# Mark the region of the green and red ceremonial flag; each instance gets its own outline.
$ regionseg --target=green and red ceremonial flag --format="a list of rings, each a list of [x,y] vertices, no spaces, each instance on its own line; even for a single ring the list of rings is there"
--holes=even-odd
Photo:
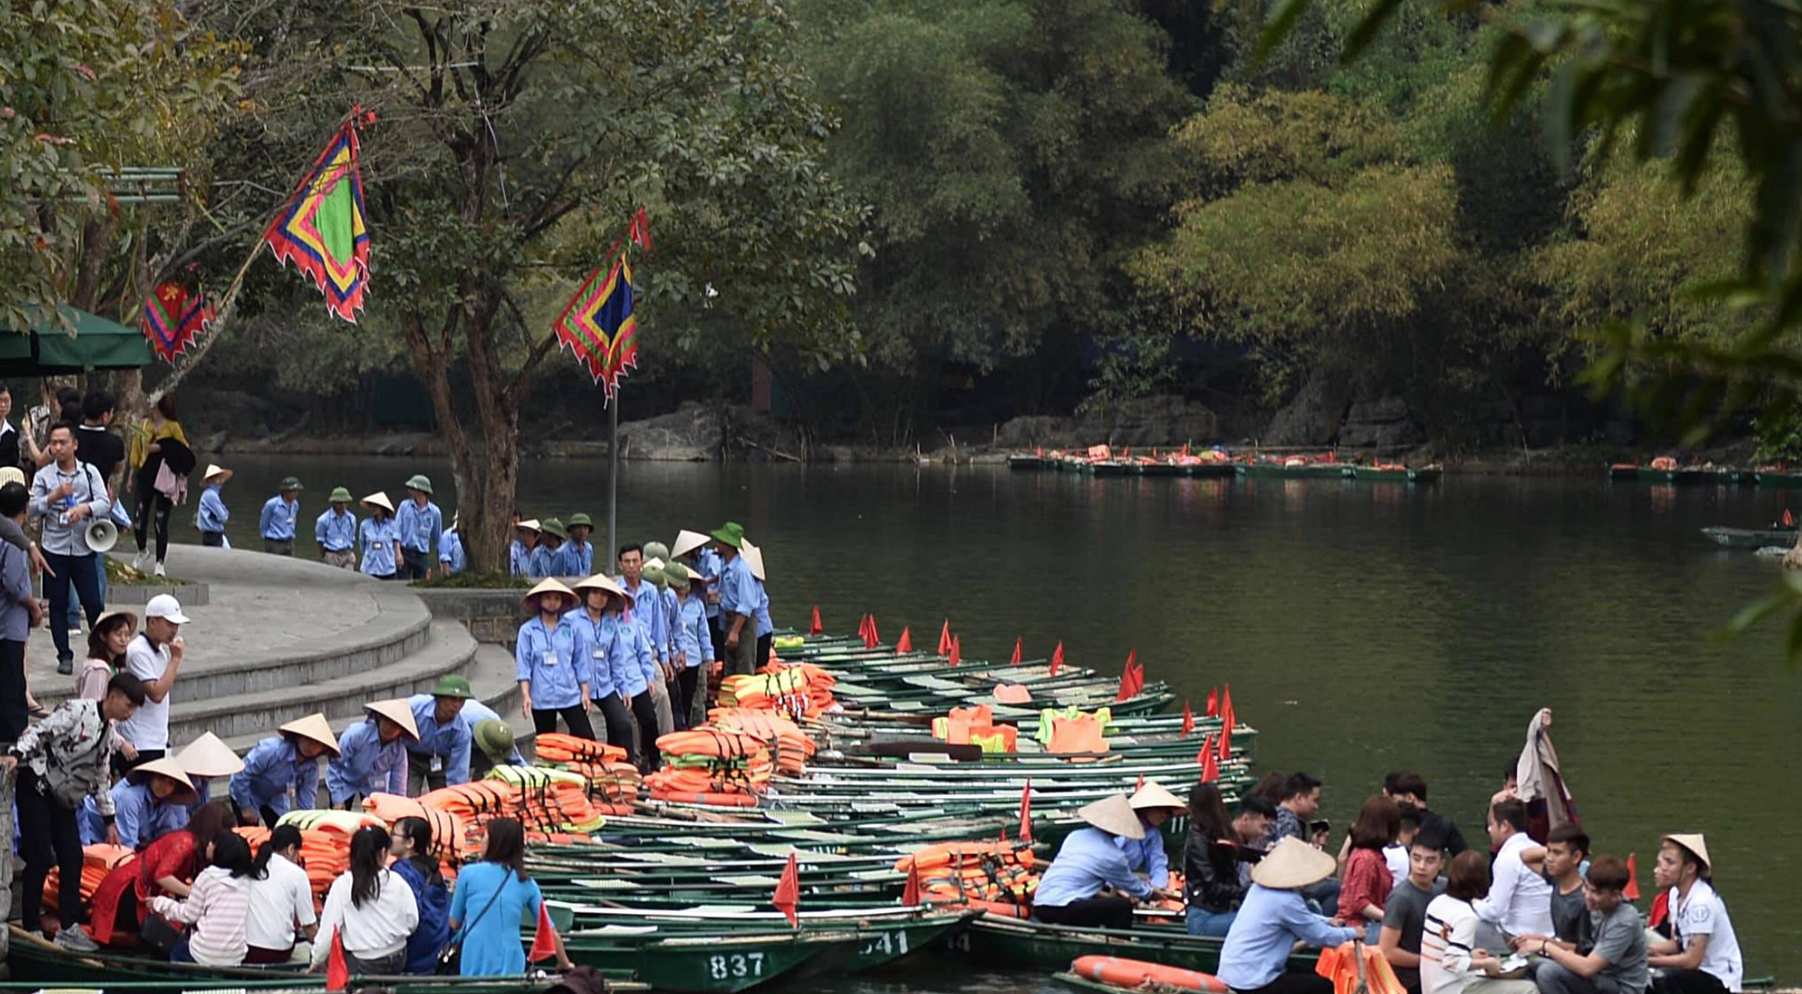
[[[169,280],[160,284],[145,303],[141,327],[151,347],[163,361],[170,362],[198,337],[216,317],[214,307],[201,291],[178,280]]]
[[[285,202],[263,236],[279,264],[291,263],[314,282],[326,298],[328,310],[350,323],[356,323],[356,312],[362,309],[369,270],[369,242],[359,164],[358,126],[372,118],[355,109]]]

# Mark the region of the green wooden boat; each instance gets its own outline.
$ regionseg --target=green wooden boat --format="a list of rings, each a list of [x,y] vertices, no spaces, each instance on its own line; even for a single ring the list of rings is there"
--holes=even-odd
[[[597,928],[575,929],[564,936],[566,950],[572,961],[612,972],[626,972],[659,991],[696,992],[700,994],[729,994],[749,990],[794,973],[813,959],[827,953],[854,954],[863,937],[855,930],[806,931],[785,933],[768,931],[723,935],[680,935],[658,938],[656,926],[605,926]]]
[[[984,967],[1049,972],[1067,969],[1072,960],[1088,955],[1106,955],[1143,960],[1208,973],[1217,972],[1222,939],[1191,936],[1180,926],[1145,925],[1126,930],[1093,929],[1050,925],[1026,919],[1004,919],[985,917],[972,922],[968,928],[946,939],[946,953]],[[1293,955],[1290,963],[1311,965],[1316,958],[1311,952]]]
[[[1236,470],[1233,464],[1225,462],[1201,462],[1184,466],[1184,475],[1197,478],[1219,478],[1236,476]]]
[[[1049,461],[1045,457],[1037,455],[1008,455],[1007,464],[1010,470],[1036,471],[1050,468]]]
[[[1774,469],[1768,470],[1761,469],[1754,473],[1754,478],[1758,486],[1770,488],[1789,489],[1802,488],[1802,473],[1797,473]]]
[[[1343,479],[1351,475],[1350,465],[1338,463],[1310,463],[1295,465],[1260,461],[1236,464],[1236,470],[1240,476],[1252,478],[1305,479]]]
[[[1736,549],[1755,549],[1770,546],[1790,547],[1796,543],[1798,529],[1749,529],[1725,527],[1708,527],[1701,529],[1703,534],[1718,545]]]
[[[1353,478],[1362,482],[1374,482],[1428,484],[1437,482],[1443,474],[1443,469],[1437,466],[1417,467],[1386,467],[1354,466],[1351,471]]]
[[[1113,461],[1095,462],[1086,464],[1086,472],[1093,476],[1102,477],[1141,475],[1141,465],[1135,462],[1115,460]]]

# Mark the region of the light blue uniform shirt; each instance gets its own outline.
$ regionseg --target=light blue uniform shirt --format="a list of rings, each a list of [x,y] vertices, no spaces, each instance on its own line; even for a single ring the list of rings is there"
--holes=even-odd
[[[666,620],[663,616],[661,591],[654,585],[641,580],[636,588],[627,583],[623,575],[615,580],[633,598],[633,605],[629,610],[628,620],[638,625],[644,632],[655,661],[662,662],[668,643],[668,632]]]
[[[442,512],[437,505],[429,500],[422,510],[411,498],[400,504],[395,517],[402,549],[431,554],[437,549],[443,530]]]
[[[454,573],[467,569],[467,559],[459,532],[455,530],[443,532],[439,542],[439,561],[448,571]]]
[[[230,512],[222,500],[221,489],[217,483],[206,487],[200,498],[196,521],[199,530],[208,533],[222,533],[230,516]]]
[[[675,650],[685,655],[686,668],[694,668],[712,660],[712,642],[701,597],[692,593],[685,597],[678,598],[674,614],[675,619],[674,638]]]
[[[266,805],[279,817],[292,809],[308,810],[315,806],[318,789],[318,757],[310,760],[301,757],[294,741],[284,734],[262,739],[244,758],[245,768],[230,778],[230,795],[240,808],[253,809]],[[290,803],[290,789],[294,795],[294,803]]]
[[[361,555],[360,571],[369,576],[390,576],[396,572],[398,534],[393,519],[378,520],[372,517],[363,520],[359,528]]]
[[[591,671],[590,696],[597,700],[616,693],[631,698],[647,691],[656,671],[647,641],[639,625],[623,620],[618,614],[605,614],[597,622],[584,610],[575,615],[579,652],[589,659]]]
[[[555,551],[542,544],[532,551],[529,575],[535,578],[576,576],[577,567],[569,553],[569,544],[565,541]]]
[[[139,850],[164,834],[186,827],[188,807],[156,799],[148,784],[133,784],[121,779],[111,790],[115,816],[114,824],[118,832],[120,846]],[[106,837],[105,823],[92,796],[84,800],[80,818],[81,836],[84,845],[104,842]]]
[[[478,700],[470,699],[465,701],[461,715],[468,723],[472,730],[484,720],[495,720],[506,724],[499,714]],[[504,762],[513,765],[527,765],[516,745]],[[453,535],[456,533],[452,532],[445,535]]]
[[[470,726],[460,713],[445,724],[440,725],[435,716],[435,697],[427,692],[413,695],[407,699],[420,735],[419,742],[406,742],[408,753],[429,757],[434,755],[441,760],[447,786],[458,785],[469,781],[469,761],[472,744],[472,735]]]
[[[1053,861],[1043,874],[1033,900],[1033,904],[1051,907],[1061,907],[1094,897],[1107,885],[1141,899],[1150,895],[1152,887],[1133,873],[1125,855],[1115,843],[1115,836],[1096,828],[1088,827],[1074,831],[1066,837]]]
[[[567,575],[586,577],[593,574],[593,566],[594,546],[587,542],[577,542],[572,539],[564,544],[563,550],[568,556],[574,571]]]
[[[43,552],[71,556],[85,556],[93,553],[84,536],[90,521],[108,518],[112,505],[98,471],[91,464],[78,461],[73,471],[65,472],[54,462],[38,469],[30,484],[28,502],[29,515],[42,523],[40,546]],[[89,507],[88,517],[74,522],[65,522],[62,517],[78,503]],[[70,495],[52,502],[48,496],[51,491],[59,488],[65,481],[74,488]]]
[[[692,568],[715,584],[719,581],[724,564],[720,555],[709,546],[704,546],[692,553]],[[719,604],[708,602],[706,606],[706,618],[717,618],[719,614]]]
[[[533,551],[516,539],[510,544],[509,553],[509,571],[512,576],[530,576]]]
[[[755,578],[747,567],[745,571],[747,576],[751,576],[751,580],[755,587],[757,598],[755,609],[752,613],[752,618],[755,625],[755,634],[759,637],[771,634],[774,630],[770,610],[770,603],[765,583]]]
[[[723,566],[720,584],[722,626],[730,630],[730,615],[736,614],[745,616],[751,621],[744,630],[743,635],[754,637],[760,633],[762,625],[767,623],[768,615],[766,606],[763,611],[763,619],[759,621],[758,612],[760,603],[766,596],[742,556],[734,556]]]
[[[298,500],[291,503],[285,500],[278,494],[267,501],[262,508],[259,525],[261,537],[267,540],[280,541],[295,539],[299,504]]]
[[[341,754],[328,761],[326,773],[327,790],[333,804],[338,806],[357,794],[365,797],[376,792],[405,796],[407,768],[404,733],[393,742],[383,743],[380,738],[377,719],[371,716],[348,727],[339,738]]]
[[[355,545],[358,522],[356,516],[348,510],[341,513],[335,508],[330,507],[316,519],[315,530],[316,541],[328,552],[342,552],[350,550]]]
[[[1154,887],[1168,887],[1169,873],[1168,857],[1162,834],[1158,828],[1147,824],[1141,817],[1139,822],[1145,831],[1145,838],[1136,840],[1123,836],[1115,836],[1116,844],[1127,857],[1130,869],[1136,873],[1145,872]]]
[[[1247,892],[1221,950],[1217,977],[1234,990],[1250,990],[1268,985],[1285,971],[1290,952],[1297,939],[1318,947],[1334,946],[1362,937],[1362,930],[1332,926],[1327,919],[1309,911],[1305,900],[1297,890],[1267,888],[1254,883]]]
[[[582,703],[581,685],[590,683],[590,667],[588,658],[579,653],[575,622],[567,617],[559,620],[553,629],[546,630],[541,614],[528,620],[520,626],[516,648],[517,681],[529,682],[532,707],[537,710],[551,710],[577,706]]]

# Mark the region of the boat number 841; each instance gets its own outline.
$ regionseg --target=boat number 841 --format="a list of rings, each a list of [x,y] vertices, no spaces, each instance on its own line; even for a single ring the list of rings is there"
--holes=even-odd
[[[759,952],[744,954],[714,955],[709,958],[709,972],[712,979],[721,980],[732,978],[740,979],[763,976],[764,954]]]

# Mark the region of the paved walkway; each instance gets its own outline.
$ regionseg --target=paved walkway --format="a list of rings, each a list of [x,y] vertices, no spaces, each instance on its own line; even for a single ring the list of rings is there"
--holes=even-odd
[[[384,584],[353,572],[329,568],[318,562],[277,557],[255,552],[171,544],[166,562],[172,576],[209,584],[209,605],[183,608],[192,620],[182,631],[186,648],[182,672],[186,677],[251,657],[301,652],[373,621],[383,610],[374,593]],[[33,694],[48,707],[72,692],[74,677],[56,674],[56,653],[48,628],[34,629],[27,650],[27,675]],[[86,632],[70,641],[78,669],[86,654]],[[143,605],[118,605],[141,616]]]

